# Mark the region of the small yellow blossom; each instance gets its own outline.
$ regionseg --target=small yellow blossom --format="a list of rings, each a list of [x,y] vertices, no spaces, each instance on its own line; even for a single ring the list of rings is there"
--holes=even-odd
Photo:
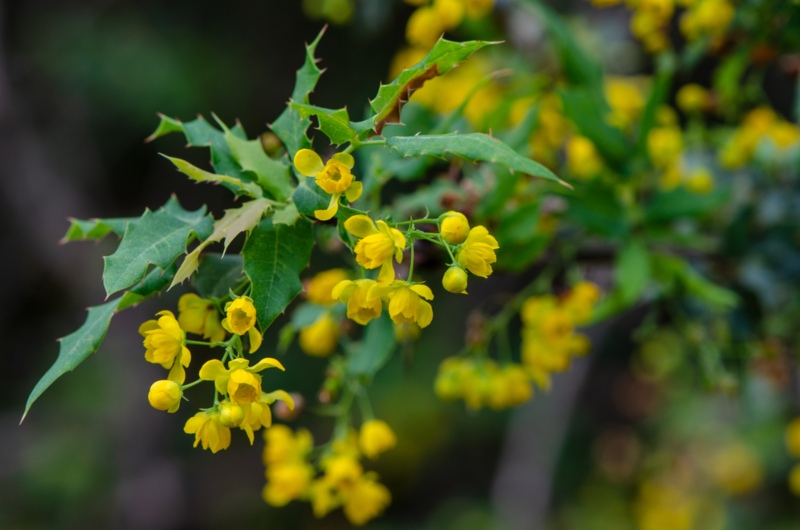
[[[443,287],[448,291],[457,294],[467,294],[466,289],[468,282],[468,274],[459,266],[456,265],[449,267],[443,277],[442,282]]]
[[[339,489],[350,489],[363,474],[363,469],[356,456],[349,454],[339,454],[335,453],[323,459],[321,465],[325,473],[325,481],[332,487]]]
[[[213,304],[210,300],[203,299],[193,293],[188,293],[181,296],[178,303],[179,314],[178,321],[182,329],[188,332],[203,336],[203,338],[208,339],[213,343],[222,341],[225,337],[225,330],[221,327],[219,316]]]
[[[258,400],[261,396],[261,377],[258,372],[274,367],[284,370],[283,366],[278,360],[266,357],[250,368],[248,359],[233,359],[228,362],[227,370],[219,359],[208,360],[201,368],[199,374],[200,379],[215,382],[216,390],[222,394],[227,394],[232,402],[237,404],[246,403],[251,403]]]
[[[473,19],[479,19],[491,12],[494,6],[494,0],[463,0],[467,17]]]
[[[316,218],[323,221],[331,219],[338,211],[339,199],[343,193],[349,202],[353,202],[361,196],[363,187],[361,182],[356,181],[351,171],[355,163],[354,158],[348,153],[337,153],[324,165],[318,154],[309,149],[301,149],[295,154],[294,165],[298,172],[307,177],[315,177],[316,184],[326,192],[332,195],[328,208],[324,210],[318,210],[314,212]]]
[[[387,423],[381,420],[369,420],[362,425],[359,434],[358,443],[360,448],[364,455],[371,459],[375,459],[378,455],[392,448],[396,445],[396,437],[394,433]]]
[[[496,410],[500,410],[520,405],[528,401],[532,397],[533,393],[529,377],[523,367],[517,364],[509,364],[498,371],[492,381],[494,388],[488,399],[489,406]]]
[[[785,435],[786,446],[789,454],[800,459],[800,417],[796,417],[788,424]]]
[[[346,280],[338,283],[332,290],[332,296],[342,303],[347,305],[347,317],[356,322],[362,325],[366,325],[371,320],[379,317],[382,311],[382,303],[380,299],[368,300],[368,294],[371,288],[378,283],[373,280],[365,279],[352,281]]]
[[[611,114],[608,118],[609,123],[621,128],[625,129],[629,128],[640,115],[643,110],[645,103],[642,87],[643,83],[641,79],[637,78],[623,77],[608,77],[605,81],[604,89],[605,95],[611,109]]]
[[[181,384],[185,381],[185,373],[184,368],[188,366],[191,360],[191,354],[185,344],[185,333],[174,316],[172,312],[165,310],[157,313],[158,320],[150,320],[143,323],[139,328],[139,332],[144,338],[143,343],[146,350],[145,359],[149,362],[160,365],[169,371],[168,379]]]
[[[244,296],[227,303],[225,307],[226,317],[221,324],[227,331],[240,335],[247,333],[250,343],[249,354],[258,350],[262,342],[262,336],[256,327],[256,309],[251,298]]]
[[[655,127],[649,132],[647,140],[648,153],[655,168],[665,168],[675,163],[682,151],[683,147],[683,137],[680,129],[676,127]]]
[[[412,45],[429,49],[433,46],[445,29],[436,11],[433,7],[420,7],[412,13],[407,23],[406,30],[406,39]]]
[[[309,355],[320,357],[325,357],[330,355],[336,348],[338,344],[340,328],[338,324],[329,313],[324,313],[312,324],[301,329],[299,335],[298,341],[301,349]]]
[[[593,308],[601,296],[600,288],[596,284],[586,281],[582,281],[575,285],[565,297],[562,302],[564,308],[576,325],[582,325],[588,323],[592,317]]]
[[[699,168],[692,172],[687,178],[685,184],[686,188],[693,193],[702,195],[710,193],[713,189],[714,185],[714,180],[713,176],[709,170],[705,168]]]
[[[388,296],[388,311],[394,323],[416,323],[423,329],[431,323],[433,317],[432,306],[425,300],[432,300],[434,296],[429,287],[421,284],[412,284],[406,281],[396,280],[387,285],[377,284],[370,288],[367,298],[369,300],[378,300]]]
[[[300,497],[304,494],[313,478],[314,472],[313,468],[310,464],[300,461],[294,461],[268,467],[266,471],[267,483],[264,488],[262,494],[265,501],[272,506],[280,507],[286,505],[291,501]]]
[[[444,30],[451,30],[458,26],[461,22],[464,16],[465,8],[463,0],[434,0],[433,4],[433,8]]]
[[[381,268],[378,278],[379,283],[390,283],[394,278],[394,271],[392,263],[392,257],[399,264],[402,260],[402,255],[406,245],[405,237],[399,230],[389,227],[384,221],[380,220],[375,223],[367,215],[356,215],[348,218],[344,225],[346,230],[351,234],[360,239],[355,247],[356,260],[359,264],[368,269]]]
[[[184,432],[188,434],[195,434],[195,438],[194,447],[197,447],[198,443],[202,444],[203,449],[209,449],[214,453],[229,448],[231,437],[230,429],[224,426],[220,421],[219,412],[201,411],[187,421],[184,428]]]
[[[759,487],[763,481],[764,475],[763,467],[756,453],[746,445],[739,443],[733,443],[723,447],[714,454],[708,463],[710,474],[721,488],[726,492],[732,495],[741,495],[750,492]]]
[[[454,211],[448,211],[440,217],[440,234],[445,241],[450,244],[459,244],[465,241],[469,233],[470,228],[468,220],[462,213]]]
[[[791,470],[788,478],[788,482],[790,490],[795,496],[800,497],[800,464],[796,464]]]
[[[306,297],[308,301],[317,305],[328,306],[335,304],[337,300],[331,294],[334,286],[340,282],[348,279],[349,275],[344,269],[337,268],[317,273],[305,286]]]
[[[697,113],[701,112],[707,108],[710,99],[708,91],[698,84],[691,83],[681,87],[676,96],[676,102],[678,107],[683,111],[687,113]]]
[[[601,171],[603,166],[602,161],[594,145],[589,139],[579,135],[572,135],[568,141],[565,148],[568,169],[575,177],[583,179],[591,178]]]
[[[158,410],[167,411],[170,413],[177,411],[180,405],[182,395],[182,391],[180,385],[174,381],[170,380],[160,380],[153,383],[150,388],[148,395],[148,399],[152,407]]]
[[[356,482],[349,494],[343,508],[345,515],[352,525],[361,526],[382,513],[385,508],[391,503],[391,495],[389,491],[386,487],[375,480],[374,474],[368,473]]]
[[[415,323],[403,322],[405,323],[394,324],[394,330],[395,340],[400,343],[413,341],[419,339],[421,332],[421,328]]]
[[[470,230],[469,234],[457,253],[456,259],[459,264],[477,276],[487,278],[492,272],[491,264],[496,262],[496,257],[495,250],[499,248],[499,245],[494,237],[490,235],[485,227],[481,226],[476,226]]]

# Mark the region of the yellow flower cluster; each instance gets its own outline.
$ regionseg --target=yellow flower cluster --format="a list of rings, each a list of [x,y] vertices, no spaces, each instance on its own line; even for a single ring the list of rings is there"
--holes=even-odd
[[[691,41],[706,37],[716,44],[724,37],[735,15],[735,8],[729,0],[683,0],[682,2],[688,9],[683,14],[680,21],[681,32]]]
[[[499,248],[498,242],[483,225],[470,228],[467,218],[459,212],[450,211],[440,216],[440,235],[446,245],[455,245],[455,261],[446,272],[441,283],[448,292],[465,294],[468,281],[466,270],[477,276],[486,278],[493,272],[491,264],[497,260],[495,251]]]
[[[377,481],[377,475],[372,472],[365,472],[360,460],[362,455],[372,460],[396,444],[396,438],[390,427],[381,420],[371,420],[364,423],[358,435],[352,430],[344,437],[333,441],[331,448],[322,458],[319,464],[320,476],[309,461],[314,440],[308,431],[300,430],[295,434],[286,426],[276,426],[264,433],[266,443],[263,455],[267,482],[263,491],[263,498],[269,505],[282,506],[293,500],[302,500],[310,502],[315,516],[320,518],[341,507],[345,515],[352,524],[360,526],[377,516],[389,505],[391,498],[389,490]]]
[[[526,402],[532,397],[532,389],[529,376],[521,365],[512,363],[501,366],[489,358],[447,357],[440,365],[434,387],[436,395],[444,401],[454,401],[462,398],[469,408],[477,410],[485,406],[498,410],[513,407]]]
[[[433,0],[429,2],[425,0],[415,0],[408,3],[418,6],[409,19],[406,28],[406,38],[410,44],[429,49],[443,33],[457,27],[465,17],[472,19],[478,19],[491,12],[495,0]]]
[[[575,327],[588,323],[592,319],[593,308],[602,293],[594,283],[582,282],[574,286],[570,292],[560,299],[550,295],[530,297],[524,302],[520,314],[523,325],[521,355],[522,363],[529,376],[541,387],[547,389],[550,385],[550,374],[564,371],[569,368],[572,358],[587,353],[590,345],[586,336],[575,332]]]
[[[320,220],[326,221],[334,217],[338,211],[339,199],[343,194],[349,202],[354,202],[361,196],[363,188],[362,183],[357,181],[351,171],[355,164],[353,156],[344,152],[337,153],[324,164],[318,154],[309,149],[301,149],[295,154],[293,162],[296,169],[301,175],[308,177],[315,177],[315,182],[322,190],[332,195],[327,210],[314,210],[315,217]]]
[[[785,440],[788,453],[795,458],[800,458],[800,415],[791,421],[787,427],[785,436]],[[789,488],[794,495],[800,497],[800,463],[796,463],[790,472],[788,479]]]
[[[719,154],[721,164],[728,169],[734,169],[744,166],[752,160],[760,143],[766,140],[771,142],[781,152],[797,144],[800,139],[800,128],[795,124],[789,122],[780,117],[770,107],[762,106],[751,111],[747,114],[739,127]]]
[[[317,318],[314,322],[300,329],[298,340],[299,346],[306,354],[317,357],[327,357],[334,352],[339,342],[340,334],[340,322],[329,308],[337,303],[337,299],[332,297],[333,288],[339,283],[347,280],[349,275],[345,270],[337,268],[321,272],[317,274],[307,282],[305,288],[307,300],[311,303],[326,309]]]

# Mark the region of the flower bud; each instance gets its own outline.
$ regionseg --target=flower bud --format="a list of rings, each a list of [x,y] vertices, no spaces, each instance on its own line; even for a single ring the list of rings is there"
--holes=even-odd
[[[467,273],[463,268],[454,265],[449,268],[443,276],[442,285],[448,292],[459,294],[467,294],[466,289],[468,281],[468,277]]]
[[[148,399],[152,407],[158,410],[167,411],[171,413],[177,411],[182,395],[182,391],[180,385],[174,381],[168,380],[159,380],[151,385],[148,395]]]
[[[362,425],[359,435],[358,443],[362,451],[368,458],[373,459],[382,453],[396,445],[396,438],[394,433],[387,423],[381,420],[369,420]]]
[[[237,427],[241,424],[245,417],[245,413],[241,406],[230,402],[224,402],[219,405],[219,421],[223,426],[228,428]]]
[[[468,220],[462,213],[454,211],[449,211],[442,215],[440,223],[440,232],[444,240],[450,244],[459,244],[465,241],[469,233],[470,229]]]

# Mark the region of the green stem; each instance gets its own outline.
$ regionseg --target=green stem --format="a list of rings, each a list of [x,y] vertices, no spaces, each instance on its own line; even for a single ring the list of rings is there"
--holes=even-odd
[[[413,219],[406,221],[402,221],[394,223],[395,226],[401,226],[413,224],[438,224],[439,220],[438,218],[424,218],[422,219]]]
[[[206,380],[201,379],[199,379],[191,383],[184,385],[181,386],[181,390],[184,391],[187,389],[191,388],[205,381]]]
[[[443,240],[443,239],[440,234],[439,236],[440,244],[444,246],[447,250],[448,253],[451,259],[451,265],[457,264],[456,263],[456,259],[449,244]]]
[[[414,266],[414,262],[415,256],[414,257],[415,247],[414,242],[412,242],[410,246],[410,253],[409,270],[407,282],[412,282]]]
[[[346,149],[343,151],[346,153],[350,153],[357,149],[361,147],[379,145],[386,145],[386,138],[381,138],[379,139],[375,139],[359,141],[358,139],[353,139]]]

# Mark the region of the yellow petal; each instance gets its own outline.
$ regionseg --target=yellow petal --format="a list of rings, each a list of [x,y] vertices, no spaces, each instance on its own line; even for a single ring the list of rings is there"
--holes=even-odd
[[[385,297],[391,290],[391,286],[383,283],[376,283],[369,288],[366,298],[367,302],[371,302],[377,299]]]
[[[323,170],[325,166],[317,153],[309,149],[301,149],[296,154],[294,158],[294,165],[300,174],[309,177],[314,177],[318,173]]]
[[[334,154],[332,158],[340,162],[346,166],[351,170],[354,166],[354,159],[352,155],[348,153],[341,152]]]
[[[258,372],[268,368],[274,367],[285,371],[285,369],[281,363],[277,359],[271,358],[265,358],[260,360],[257,364],[247,370],[253,372]]]
[[[349,285],[353,285],[354,288],[356,283],[351,280],[342,280],[336,284],[333,288],[331,292],[331,298],[336,300],[343,301],[340,298]]]
[[[359,238],[364,238],[378,232],[373,221],[366,215],[361,214],[359,215],[352,216],[345,221],[345,229],[351,234]]]
[[[409,286],[411,290],[423,298],[430,300],[434,298],[434,296],[431,290],[428,286],[420,284],[415,285]]]
[[[254,441],[254,433],[252,428],[250,424],[246,422],[244,422],[240,427],[241,429],[245,431],[248,437],[250,444],[253,445]]]
[[[391,260],[388,260],[382,264],[378,278],[378,282],[384,284],[388,284],[392,282],[395,278],[395,274]]]
[[[227,376],[228,372],[221,361],[217,359],[213,359],[206,362],[200,369],[199,374],[200,379],[208,381]]]
[[[429,303],[424,301],[420,301],[418,311],[416,317],[416,321],[420,328],[424,328],[428,326],[431,322],[433,317],[432,307]]]
[[[283,390],[276,390],[269,393],[265,393],[262,399],[268,403],[272,403],[278,400],[283,401],[287,405],[290,410],[294,410],[295,406],[294,400],[290,394]]]
[[[357,200],[361,195],[363,191],[363,186],[362,182],[355,181],[349,186],[345,192],[346,197],[349,202],[353,202]]]
[[[172,367],[169,372],[167,379],[175,382],[179,384],[183,384],[185,380],[185,371],[183,367],[180,363],[174,363]]]
[[[259,332],[254,325],[248,332],[248,336],[250,341],[250,346],[249,353],[253,353],[259,349],[262,343],[262,336],[260,332]]]
[[[335,215],[338,210],[338,200],[341,194],[333,194],[329,206],[326,210],[315,210],[314,214],[317,219],[322,221],[326,221],[330,219]]]

